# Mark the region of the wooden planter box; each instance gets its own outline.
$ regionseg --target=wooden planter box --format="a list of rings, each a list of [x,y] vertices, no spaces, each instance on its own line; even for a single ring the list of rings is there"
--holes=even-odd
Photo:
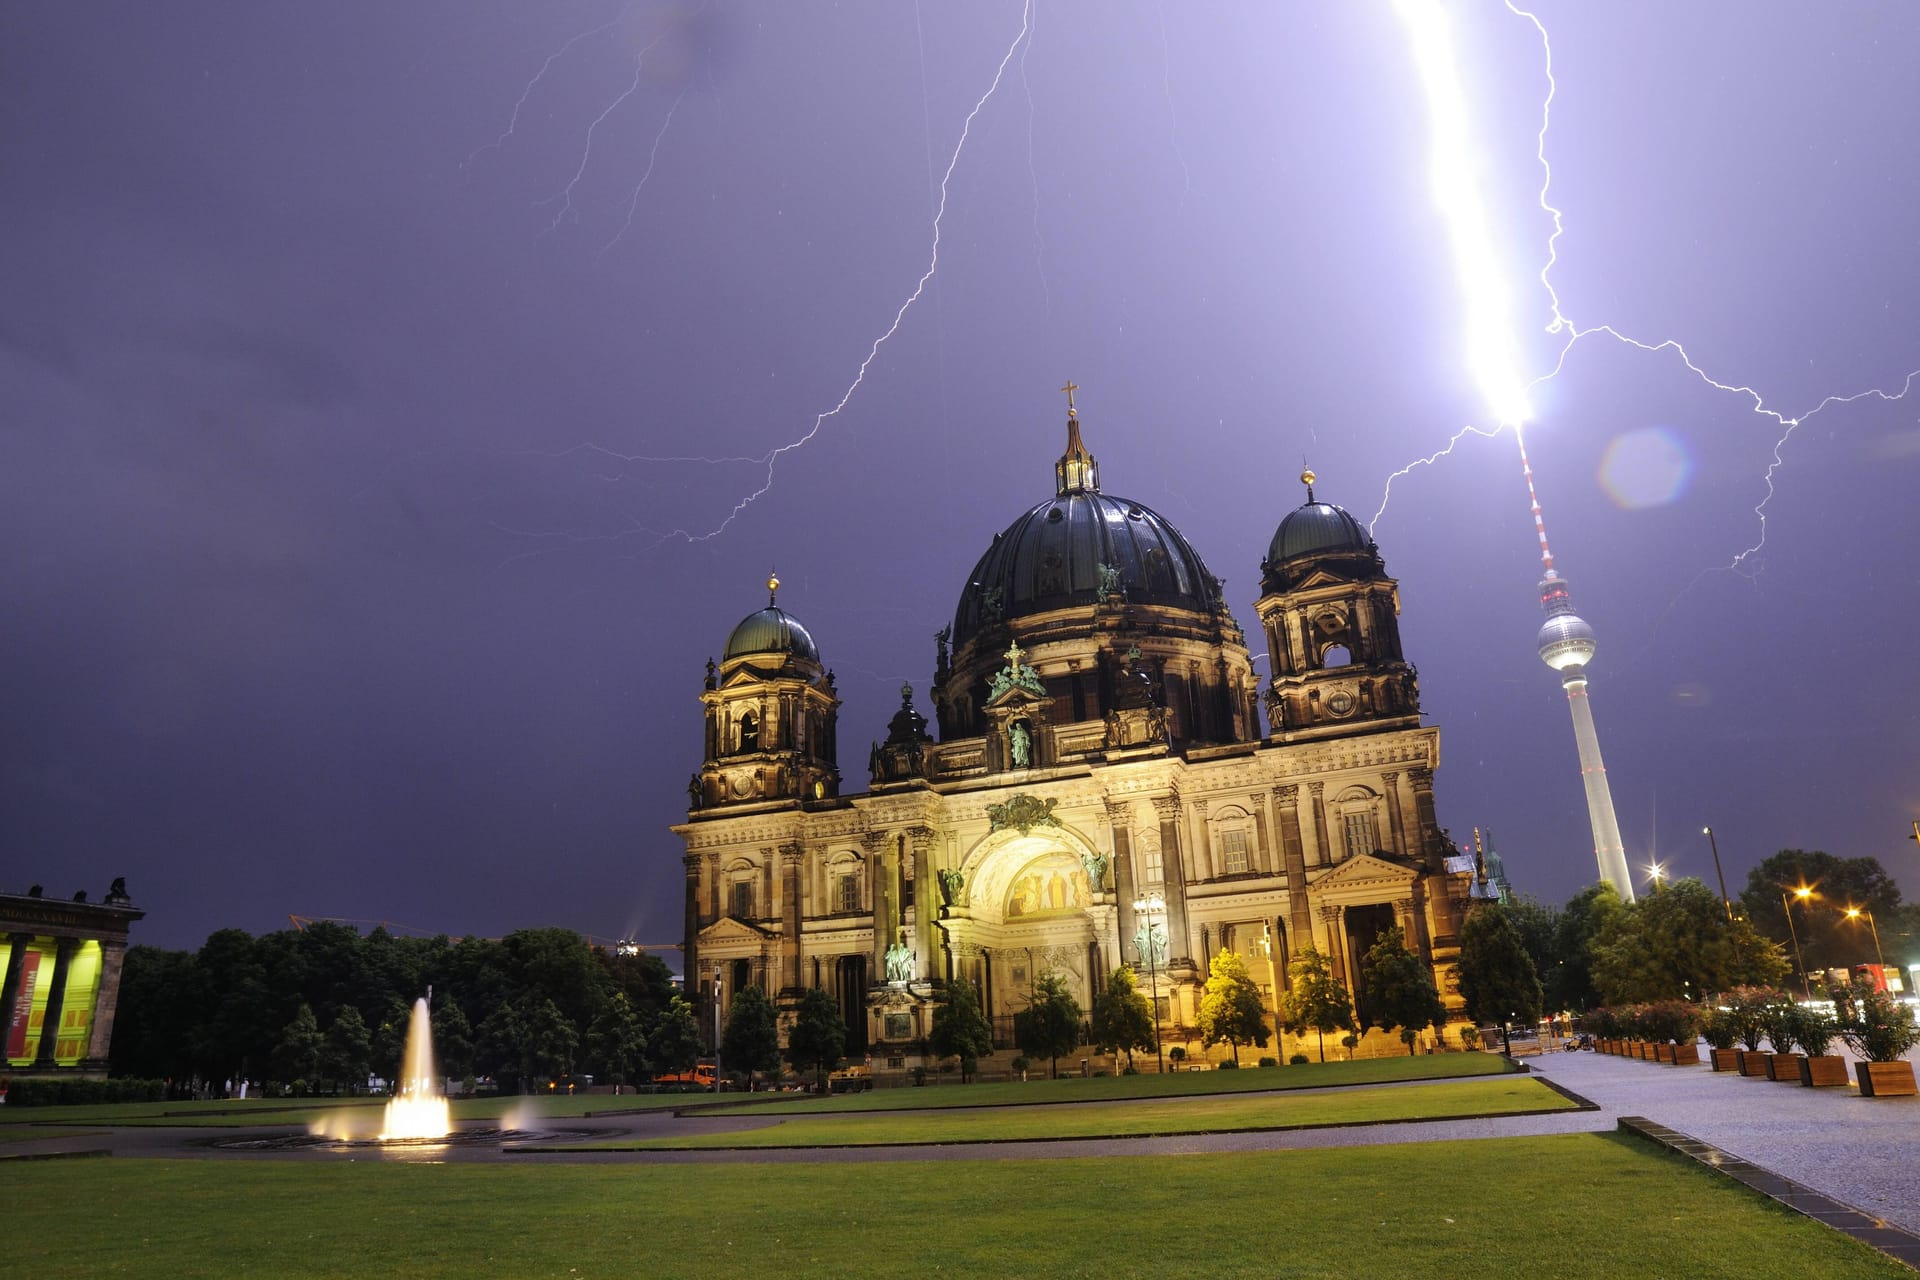
[[[1638,1042],[1636,1047],[1639,1060],[1650,1061],[1656,1060],[1657,1046],[1650,1042]]]
[[[1809,1087],[1838,1087],[1848,1084],[1847,1060],[1837,1055],[1802,1057],[1800,1064],[1800,1082]]]
[[[1755,1051],[1738,1050],[1739,1069],[1742,1076],[1752,1078],[1766,1078],[1768,1064],[1772,1054]]]
[[[1673,1064],[1675,1060],[1674,1053],[1675,1047],[1672,1043],[1654,1044],[1654,1060],[1661,1063]]]
[[[1673,1055],[1671,1059],[1674,1065],[1696,1065],[1700,1063],[1699,1049],[1696,1043],[1673,1045]]]
[[[1913,1064],[1906,1061],[1888,1062],[1855,1062],[1855,1071],[1861,1097],[1913,1096],[1920,1093],[1917,1088]]]
[[[1783,1082],[1798,1083],[1800,1076],[1800,1064],[1805,1060],[1803,1055],[1796,1053],[1776,1053],[1768,1056],[1768,1078],[1775,1081]]]
[[[1739,1051],[1732,1048],[1725,1049],[1710,1048],[1712,1070],[1719,1072],[1739,1072]]]

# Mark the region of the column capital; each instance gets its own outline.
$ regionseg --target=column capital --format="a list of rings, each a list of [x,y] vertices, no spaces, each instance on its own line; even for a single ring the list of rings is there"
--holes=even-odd
[[[804,856],[804,846],[798,842],[792,842],[779,845],[779,853],[783,864],[790,868],[799,864]]]
[[[1411,916],[1414,910],[1415,903],[1412,897],[1395,899],[1393,905],[1396,912],[1404,916]]]
[[[1182,803],[1178,792],[1174,791],[1167,795],[1153,798],[1151,802],[1159,818],[1164,822],[1178,819],[1182,811]]]
[[[1191,803],[1195,811],[1199,818],[1204,822],[1208,815],[1208,802],[1203,799],[1197,799]]]
[[[1422,765],[1410,767],[1408,771],[1409,779],[1416,791],[1431,790],[1433,783],[1433,769]]]
[[[1331,925],[1338,922],[1342,915],[1344,908],[1338,905],[1319,905],[1318,910],[1321,920]]]
[[[860,839],[862,846],[870,853],[878,853],[888,841],[888,833],[883,830],[862,832]]]
[[[1104,802],[1106,817],[1111,825],[1121,828],[1131,827],[1132,815],[1132,801],[1107,798]]]
[[[1274,800],[1283,805],[1294,805],[1298,803],[1299,789],[1298,784],[1285,784],[1274,786],[1271,791]]]
[[[932,827],[924,825],[914,825],[907,830],[910,846],[916,855],[925,853],[932,849],[938,834]]]
[[[1315,800],[1320,800],[1323,796],[1325,787],[1325,783],[1320,781],[1314,781],[1307,784],[1310,796]]]
[[[1398,771],[1384,771],[1381,775],[1382,780],[1388,787],[1392,787],[1395,783],[1399,775]]]

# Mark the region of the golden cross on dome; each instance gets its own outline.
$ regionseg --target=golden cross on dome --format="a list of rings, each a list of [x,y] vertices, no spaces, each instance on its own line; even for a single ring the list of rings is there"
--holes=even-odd
[[[1077,415],[1074,399],[1074,394],[1079,388],[1077,384],[1070,380],[1060,390],[1067,395],[1069,403],[1069,411],[1070,417]]]
[[[1005,655],[1008,660],[1012,674],[1017,677],[1021,668],[1020,660],[1025,651],[1020,648],[1016,638],[1011,644]]]

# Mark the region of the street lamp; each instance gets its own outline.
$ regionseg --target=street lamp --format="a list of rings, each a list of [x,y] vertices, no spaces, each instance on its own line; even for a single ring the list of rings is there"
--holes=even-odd
[[[714,1049],[714,1092],[721,1092],[722,1070],[721,1043],[722,1037],[723,982],[717,971],[713,983],[714,1023],[713,1045]]]
[[[1267,959],[1273,1000],[1276,1055],[1276,1061],[1285,1062],[1284,1039],[1284,1027],[1280,1003],[1280,994],[1277,978],[1277,970],[1270,924],[1263,921],[1262,934],[1254,943]]]
[[[1156,1057],[1160,1073],[1164,1074],[1164,1056],[1162,1048],[1158,1002],[1157,969],[1164,956],[1167,940],[1165,930],[1157,921],[1165,911],[1164,899],[1159,892],[1151,892],[1133,903],[1134,910],[1146,918],[1135,936],[1136,952],[1146,961],[1149,968],[1153,1003],[1153,1016]]]
[[[1730,899],[1727,894],[1724,878],[1713,829],[1709,824],[1703,828],[1703,833],[1707,835],[1709,839],[1718,882],[1725,906],[1729,923],[1734,919]]]
[[[1877,962],[1884,971],[1884,959],[1877,933],[1877,927],[1870,909],[1866,909],[1848,906],[1843,913],[1851,920],[1857,921],[1860,916],[1864,914],[1868,921],[1875,945]]]
[[[1658,861],[1650,861],[1648,867],[1650,884],[1653,892],[1658,893],[1661,881],[1664,875],[1664,865]]]
[[[1803,990],[1810,1001],[1811,999],[1810,979],[1805,966],[1791,913],[1791,904],[1788,893],[1783,890],[1782,897],[1783,905],[1793,943],[1796,960],[1803,979]],[[1792,896],[1804,902],[1813,897],[1813,890],[1804,885],[1792,891]]]

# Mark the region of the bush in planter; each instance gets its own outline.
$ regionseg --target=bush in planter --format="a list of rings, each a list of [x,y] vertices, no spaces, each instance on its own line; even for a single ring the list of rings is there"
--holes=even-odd
[[[1582,1029],[1598,1039],[1611,1040],[1619,1037],[1621,1029],[1621,1020],[1617,1010],[1607,1007],[1599,1007],[1588,1011],[1581,1016],[1580,1023]]]
[[[1691,1044],[1699,1037],[1700,1015],[1696,1007],[1684,1001],[1664,1001],[1640,1007],[1639,1019],[1646,1036],[1657,1043]]]
[[[1768,1003],[1757,1010],[1755,1016],[1773,1052],[1779,1054],[1793,1052],[1799,1023],[1798,1010],[1799,1006],[1789,998],[1783,998],[1777,1001]]]
[[[1906,1053],[1920,1043],[1920,1027],[1906,1007],[1889,994],[1863,980],[1835,993],[1840,1036],[1865,1060],[1854,1065],[1861,1096],[1910,1096],[1918,1092],[1913,1065],[1903,1059]]]
[[[1840,1030],[1833,1018],[1818,1010],[1807,1006],[1797,1006],[1793,1036],[1805,1056],[1800,1061],[1798,1071],[1800,1082],[1808,1087],[1839,1087],[1848,1083],[1848,1073],[1845,1059],[1829,1051]]]
[[[1739,987],[1727,993],[1724,998],[1724,1006],[1736,1029],[1736,1036],[1748,1052],[1757,1052],[1766,1031],[1761,1017],[1767,1008],[1787,998],[1783,993],[1771,988]]]
[[[1701,1019],[1701,1032],[1711,1048],[1722,1051],[1731,1050],[1740,1038],[1739,1027],[1729,1011],[1716,1008],[1707,1011]]]

